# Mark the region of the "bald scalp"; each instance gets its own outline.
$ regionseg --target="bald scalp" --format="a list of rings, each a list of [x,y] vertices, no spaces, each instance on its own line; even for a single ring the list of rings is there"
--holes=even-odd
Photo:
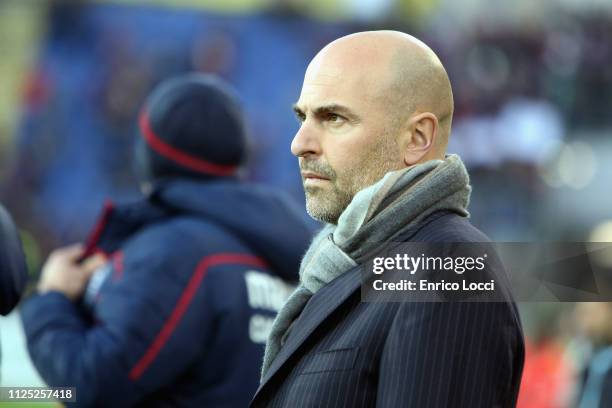
[[[325,61],[347,66],[352,70],[361,70],[363,86],[375,88],[381,101],[391,108],[390,114],[394,115],[397,126],[401,126],[409,120],[412,115],[427,112],[434,114],[438,120],[439,126],[434,148],[441,154],[445,152],[451,127],[454,107],[451,84],[446,71],[438,57],[426,44],[414,37],[405,33],[385,30],[354,33],[333,41],[321,50],[309,65],[309,70],[313,70]]]
[[[439,125],[438,135],[436,143],[439,147],[445,149],[447,145],[451,127],[454,108],[451,84],[445,69],[435,53],[420,41],[424,48],[408,49],[398,48],[391,59],[390,68],[393,76],[392,87],[388,93],[390,101],[396,108],[397,120],[407,119],[414,113],[432,112],[437,118]]]

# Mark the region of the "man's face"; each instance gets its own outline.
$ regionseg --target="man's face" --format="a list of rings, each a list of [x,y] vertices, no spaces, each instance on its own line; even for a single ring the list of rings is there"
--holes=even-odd
[[[341,61],[327,62],[315,59],[307,70],[300,97],[294,108],[301,125],[291,144],[292,153],[298,157],[306,198],[307,211],[315,219],[334,224],[357,192],[381,179],[388,171],[403,168],[403,162],[398,143],[398,126],[393,107],[385,103],[385,79],[361,67]]]

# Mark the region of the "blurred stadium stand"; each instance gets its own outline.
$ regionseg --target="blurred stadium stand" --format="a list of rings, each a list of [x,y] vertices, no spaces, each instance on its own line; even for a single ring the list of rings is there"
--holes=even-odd
[[[473,222],[497,241],[582,241],[587,240],[612,241],[612,195],[611,191],[612,121],[612,2],[601,0],[555,0],[505,2],[436,0],[326,0],[122,1],[36,1],[6,0],[0,3],[0,144],[2,185],[0,196],[22,228],[33,272],[51,247],[83,239],[105,198],[122,201],[138,194],[128,157],[136,134],[135,117],[145,94],[162,79],[189,70],[218,73],[238,88],[246,108],[254,152],[249,168],[250,179],[279,186],[303,202],[303,194],[295,160],[288,149],[297,126],[290,107],[298,97],[306,64],[324,44],[348,32],[389,27],[412,33],[432,46],[446,65],[453,84],[456,107],[450,150],[461,154],[470,169],[474,187],[471,208]],[[542,337],[547,347],[540,359],[550,366],[553,354],[562,359],[573,330],[561,325],[568,314],[565,305],[544,313],[539,305],[525,305],[523,313],[530,336],[540,340],[544,314],[548,325],[559,325]],[[562,406],[572,397],[565,394],[554,401]],[[530,350],[538,350],[538,344],[530,344]]]

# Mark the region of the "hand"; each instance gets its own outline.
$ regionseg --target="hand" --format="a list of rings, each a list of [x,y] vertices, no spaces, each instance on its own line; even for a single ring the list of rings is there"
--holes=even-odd
[[[105,257],[101,255],[95,255],[88,258],[79,265],[78,261],[84,250],[82,244],[77,244],[70,246],[58,249],[52,252],[43,267],[40,280],[37,288],[39,293],[45,293],[51,291],[57,291],[62,293],[68,298],[73,301],[77,300],[83,293],[90,278],[94,271],[106,263]]]

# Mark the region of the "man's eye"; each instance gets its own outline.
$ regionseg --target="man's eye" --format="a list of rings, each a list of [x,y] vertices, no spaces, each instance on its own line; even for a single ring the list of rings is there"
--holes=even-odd
[[[327,121],[334,123],[339,123],[343,121],[344,119],[343,117],[337,114],[331,113],[330,112],[327,116]]]

